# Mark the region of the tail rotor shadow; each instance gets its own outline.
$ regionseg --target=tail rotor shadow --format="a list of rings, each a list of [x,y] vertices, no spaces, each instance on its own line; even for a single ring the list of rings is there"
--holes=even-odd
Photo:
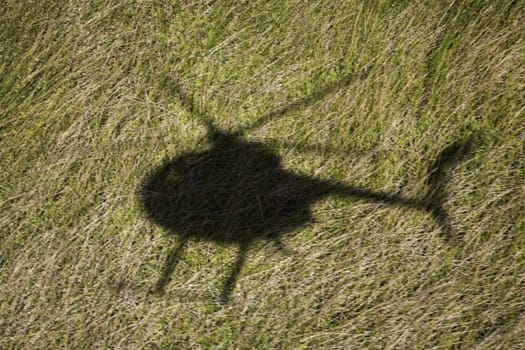
[[[429,165],[428,173],[429,175],[427,181],[428,191],[426,196],[423,201],[424,208],[432,214],[441,231],[442,235],[448,240],[457,242],[462,240],[462,235],[454,231],[453,233],[450,216],[444,207],[448,197],[446,189],[447,184],[450,178],[450,172],[454,166],[465,159],[472,152],[474,140],[471,136],[470,138],[459,140],[448,146],[441,151],[433,163]]]

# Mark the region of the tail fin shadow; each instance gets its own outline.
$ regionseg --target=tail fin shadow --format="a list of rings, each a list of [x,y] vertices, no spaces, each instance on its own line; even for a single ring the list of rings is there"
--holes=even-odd
[[[474,140],[471,138],[459,140],[448,146],[442,150],[428,169],[428,177],[427,181],[428,191],[423,201],[424,207],[432,214],[442,233],[443,237],[449,241],[461,241],[464,235],[453,232],[449,214],[445,210],[444,205],[447,199],[446,186],[449,181],[449,171],[468,156],[472,151]]]

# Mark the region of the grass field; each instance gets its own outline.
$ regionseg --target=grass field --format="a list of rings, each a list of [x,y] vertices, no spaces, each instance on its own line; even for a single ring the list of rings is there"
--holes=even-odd
[[[0,349],[212,349],[524,349],[525,340],[525,1],[424,1],[394,0],[360,1],[172,1],[53,1],[5,0],[0,3]],[[186,197],[191,216],[163,222],[143,199],[148,180],[163,164],[186,158],[215,176],[210,190],[197,190],[202,201]],[[251,221],[256,212],[276,209],[258,200],[268,192],[252,188],[265,171],[245,173],[265,162],[279,162],[276,184],[287,178],[291,186],[315,181],[343,186],[348,190],[315,196],[316,187],[304,187],[307,215],[292,207],[298,223],[282,214],[258,227]],[[218,213],[210,208],[206,198],[250,206],[247,217],[240,206]],[[224,244],[210,230],[229,225],[237,236]],[[236,139],[224,147],[211,136],[215,131]],[[248,184],[238,187],[218,178],[232,174]],[[179,227],[197,232],[183,237]],[[169,205],[184,206],[170,196]]]

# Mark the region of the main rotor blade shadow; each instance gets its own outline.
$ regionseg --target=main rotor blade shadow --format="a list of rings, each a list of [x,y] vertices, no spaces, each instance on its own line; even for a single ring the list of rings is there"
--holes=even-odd
[[[324,97],[341,89],[349,85],[357,79],[364,79],[368,74],[368,66],[357,73],[348,74],[316,91],[309,95],[298,99],[264,114],[251,124],[239,127],[235,133],[245,133],[261,127],[265,124],[276,118],[282,117],[292,112],[297,111],[320,100]],[[185,92],[181,83],[175,80],[171,80],[166,83],[169,87],[170,91],[186,110],[204,124],[211,136],[223,133],[215,125],[212,118],[206,113],[205,109],[198,108],[195,104],[194,98]]]
[[[157,282],[151,292],[157,295],[161,295],[164,293],[164,289],[171,279],[174,271],[180,259],[179,257],[186,245],[187,239],[184,237],[182,237],[178,244],[173,246],[167,254],[161,274]]]
[[[266,143],[273,144],[279,148],[284,148],[292,152],[295,151],[301,153],[311,153],[319,155],[327,154],[347,157],[350,153],[354,157],[363,157],[375,155],[383,151],[383,149],[376,147],[371,149],[359,148],[355,146],[351,147],[337,147],[326,145],[319,143],[301,143],[301,144],[292,142],[267,138],[262,138],[261,141]]]
[[[177,81],[171,81],[170,86],[171,92],[175,97],[181,104],[184,109],[186,109],[189,114],[195,117],[206,126],[209,136],[213,137],[214,135],[223,133],[214,125],[213,118],[208,115],[203,109],[197,107],[193,97],[187,94],[181,84]]]
[[[255,121],[250,124],[242,126],[238,129],[242,132],[248,132],[259,128],[276,118],[281,118],[292,112],[300,110],[320,100],[328,95],[336,92],[346,87],[357,79],[361,80],[367,78],[369,67],[366,67],[359,72],[348,74],[316,91],[307,96],[298,99],[264,114]]]
[[[226,281],[222,290],[219,301],[223,304],[227,304],[238,279],[238,277],[243,267],[247,252],[248,248],[248,244],[241,244],[239,248],[238,254],[234,265],[231,270],[230,275]]]

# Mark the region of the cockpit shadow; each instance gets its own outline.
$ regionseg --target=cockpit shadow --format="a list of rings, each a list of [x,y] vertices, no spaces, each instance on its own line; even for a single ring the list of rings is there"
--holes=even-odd
[[[239,245],[250,244],[256,241],[274,238],[303,224],[311,219],[309,205],[332,190],[329,184],[309,177],[296,175],[283,169],[279,158],[275,155],[263,144],[243,141],[234,135],[223,134],[218,136],[213,148],[207,151],[185,154],[164,164],[148,179],[143,188],[144,207],[151,220],[182,237],[210,241],[224,245],[235,244]]]
[[[161,292],[173,271],[179,255],[187,240],[210,241],[220,245],[235,245],[239,247],[239,255],[231,276],[226,283],[221,299],[226,301],[241,269],[246,251],[251,244],[263,240],[273,240],[278,244],[281,236],[311,221],[312,215],[310,207],[316,201],[331,193],[345,190],[344,186],[293,173],[282,168],[280,159],[265,144],[244,141],[239,135],[221,133],[214,136],[213,148],[203,152],[192,152],[168,161],[147,178],[142,187],[142,199],[145,211],[149,219],[180,238],[179,245],[169,254],[161,277],[155,288],[156,292]]]

